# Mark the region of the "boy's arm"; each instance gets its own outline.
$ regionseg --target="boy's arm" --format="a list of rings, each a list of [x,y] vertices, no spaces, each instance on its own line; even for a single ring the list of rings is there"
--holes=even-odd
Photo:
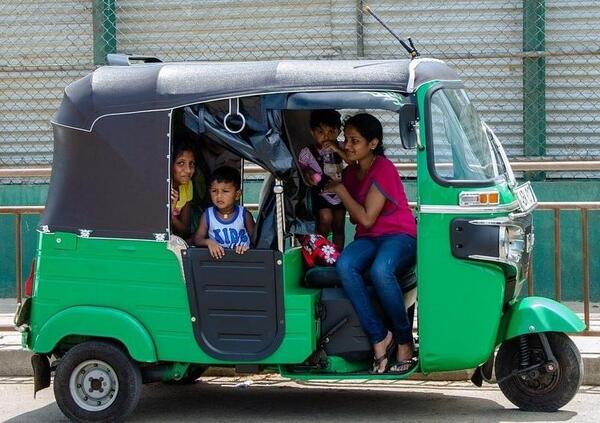
[[[202,213],[198,229],[194,235],[194,244],[198,246],[202,246],[206,247],[208,239],[208,226],[206,216],[206,212]]]
[[[252,237],[253,231],[254,233],[255,223],[253,217],[249,210],[245,209],[245,213],[244,219],[245,223],[245,227],[249,237]]]

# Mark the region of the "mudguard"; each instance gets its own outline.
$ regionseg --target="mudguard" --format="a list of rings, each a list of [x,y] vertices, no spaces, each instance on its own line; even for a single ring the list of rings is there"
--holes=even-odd
[[[585,329],[585,325],[579,317],[571,310],[565,306],[553,300],[542,297],[526,297],[513,304],[505,313],[502,318],[500,325],[496,344],[498,345],[504,341],[527,333],[556,332],[571,333],[580,332]]]
[[[155,345],[148,332],[140,322],[128,313],[111,308],[88,306],[78,306],[66,309],[53,316],[44,324],[35,337],[33,347],[34,353],[50,353],[61,339],[67,336],[74,335],[99,337],[118,340],[126,347],[131,357],[138,362],[157,362]]]

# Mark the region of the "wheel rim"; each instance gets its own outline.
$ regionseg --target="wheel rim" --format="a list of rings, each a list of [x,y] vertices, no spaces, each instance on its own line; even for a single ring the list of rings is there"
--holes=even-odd
[[[119,387],[117,375],[112,367],[108,364],[100,360],[88,360],[78,365],[72,372],[69,383],[69,389],[72,397],[78,406],[85,410],[94,412],[101,411],[111,406],[116,399]]]

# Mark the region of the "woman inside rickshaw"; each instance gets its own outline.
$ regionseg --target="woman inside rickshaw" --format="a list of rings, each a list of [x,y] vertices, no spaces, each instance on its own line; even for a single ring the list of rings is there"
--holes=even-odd
[[[395,275],[414,266],[416,259],[416,223],[408,204],[403,186],[394,164],[384,156],[382,124],[371,114],[361,113],[351,117],[346,121],[344,131],[346,156],[355,163],[345,169],[342,183],[330,181],[324,190],[338,195],[349,213],[351,221],[356,224],[356,238],[344,249],[336,267],[344,289],[357,313],[359,320],[373,347],[374,357],[371,372],[376,373],[392,372],[405,374],[416,365],[411,325],[407,316],[402,293]],[[362,275],[368,269],[376,293],[391,324],[391,330],[387,329],[372,304]]]
[[[196,165],[196,155],[192,145],[186,142],[182,142],[175,145],[173,152],[173,158],[171,169],[172,186],[171,189],[171,218],[172,232],[176,235],[184,239],[190,238],[191,230],[191,201],[193,197],[193,188],[192,177],[194,176]]]

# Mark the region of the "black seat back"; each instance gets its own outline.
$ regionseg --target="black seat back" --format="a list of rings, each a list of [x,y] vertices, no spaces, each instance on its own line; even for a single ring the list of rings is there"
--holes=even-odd
[[[307,287],[323,289],[324,288],[332,288],[341,287],[341,282],[335,266],[317,266],[310,269],[306,272],[304,282]],[[417,281],[416,273],[414,267],[405,272],[397,274],[398,281],[402,289],[402,293],[406,293],[416,287]],[[366,283],[371,284],[369,276],[369,272],[365,272],[364,277]]]

